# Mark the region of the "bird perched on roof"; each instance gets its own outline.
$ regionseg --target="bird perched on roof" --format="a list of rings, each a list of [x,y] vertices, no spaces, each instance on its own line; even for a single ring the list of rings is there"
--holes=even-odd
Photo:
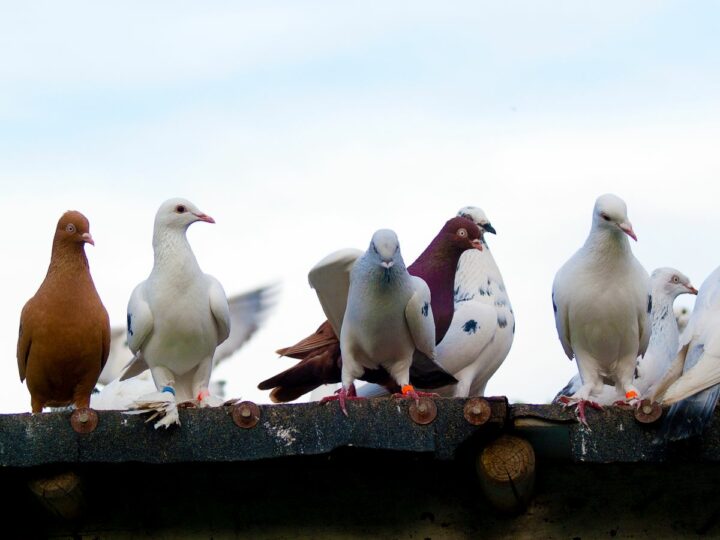
[[[276,303],[278,285],[265,285],[227,298],[231,321],[230,328],[230,333],[227,339],[216,348],[213,358],[214,367],[230,357],[246,343],[262,325]],[[129,361],[133,355],[128,346],[125,327],[112,327],[111,332],[111,339],[110,354],[98,381],[101,385],[108,385],[114,380],[121,376]]]
[[[432,314],[430,290],[423,280],[409,274],[405,266],[396,234],[388,229],[381,229],[373,235],[369,248],[354,264],[351,271],[347,301],[340,330],[340,347],[343,360],[341,373],[342,387],[337,395],[342,411],[347,415],[345,399],[355,397],[354,381],[363,375],[366,369],[375,370],[383,367],[401,389],[403,394],[418,398],[418,394],[410,383],[410,367],[416,349],[429,358],[434,358],[435,327]]]
[[[454,280],[454,315],[448,331],[436,348],[436,360],[441,366],[458,379],[457,385],[440,390],[439,394],[459,397],[482,396],[488,381],[505,359],[512,345],[515,328],[515,316],[501,274],[485,239],[485,233],[497,233],[481,208],[467,206],[459,210],[458,215],[471,220],[482,229],[483,250],[467,250],[461,255]]]
[[[342,362],[338,337],[342,323],[349,284],[349,272],[362,252],[358,250],[341,250],[330,255],[318,263],[309,274],[310,284],[315,290],[328,318],[315,333],[290,347],[278,350],[279,354],[300,359],[298,364],[259,384],[259,388],[265,390],[272,389],[270,396],[274,402],[291,401],[323,384],[340,382]],[[453,316],[453,287],[455,270],[460,255],[467,249],[478,249],[482,247],[480,229],[470,220],[460,216],[448,221],[424,251],[407,270],[411,275],[419,277],[426,282],[431,292],[431,303],[437,341],[441,340]],[[431,389],[454,383],[455,379],[422,353],[417,352],[414,357],[410,373],[411,383],[421,388]],[[376,370],[366,369],[363,375],[356,378],[389,387],[392,392],[398,388],[386,370],[381,367]]]
[[[78,408],[88,407],[91,393],[108,356],[110,340],[109,318],[94,285],[84,247],[88,243],[94,245],[87,218],[78,211],[67,211],[59,220],[54,234],[50,264],[45,278],[37,292],[25,305],[21,314],[17,353],[20,381],[26,380],[31,397],[32,413],[40,413],[45,406],[59,407],[73,404]]]
[[[666,267],[655,269],[651,275],[651,286],[652,308],[650,316],[652,330],[648,346],[644,356],[638,358],[635,373],[634,384],[642,398],[653,392],[652,388],[665,376],[677,354],[679,339],[678,323],[673,315],[673,302],[680,294],[697,294],[688,277],[676,269]],[[605,384],[602,391],[594,398],[601,405],[610,405],[624,398],[614,386]],[[559,401],[564,396],[571,395],[579,389],[582,384],[579,374],[574,376],[566,387],[556,396],[555,401]]]
[[[567,402],[577,404],[580,420],[585,423],[585,405],[592,402],[602,390],[604,381],[622,391],[627,400],[637,400],[639,393],[633,382],[636,359],[646,352],[650,336],[650,313],[652,309],[648,274],[632,253],[627,237],[637,239],[627,215],[626,204],[617,195],[605,194],[596,199],[593,211],[591,230],[584,244],[558,271],[553,284],[552,297],[557,332],[565,353],[571,359],[575,357],[583,384],[575,393],[567,397]]]
[[[179,198],[163,202],[156,214],[153,235],[154,264],[149,277],[135,288],[128,303],[127,322],[127,343],[134,356],[120,380],[131,378],[149,368],[158,391],[138,398],[134,406],[139,412],[156,411],[151,417],[162,416],[154,427],[168,426],[179,421],[176,403],[193,400],[198,406],[215,406],[222,403],[208,391],[216,347],[228,338],[230,331],[230,314],[226,295],[218,280],[202,272],[186,237],[187,227],[196,222],[214,223],[214,219],[200,211],[192,202]]]
[[[657,386],[652,397],[656,399],[660,398],[663,404],[672,405],[663,421],[658,439],[677,440],[701,434],[712,419],[714,410],[720,393],[720,266],[708,276],[701,286],[687,327],[681,338],[680,349],[665,378]]]

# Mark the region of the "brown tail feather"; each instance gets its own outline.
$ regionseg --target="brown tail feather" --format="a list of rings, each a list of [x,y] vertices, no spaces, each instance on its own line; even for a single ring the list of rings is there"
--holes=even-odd
[[[267,390],[283,387],[283,391],[278,391],[275,396],[282,395],[286,392],[302,391],[297,397],[323,384],[337,383],[341,381],[341,369],[339,344],[331,347],[327,347],[320,353],[302,360],[297,364],[278,374],[258,384],[258,389]]]
[[[303,359],[309,356],[308,353],[313,353],[312,356],[319,353],[318,349],[321,349],[328,346],[333,346],[339,343],[338,339],[330,324],[326,319],[318,328],[314,333],[291,346],[279,349],[275,352],[280,355],[299,359]]]

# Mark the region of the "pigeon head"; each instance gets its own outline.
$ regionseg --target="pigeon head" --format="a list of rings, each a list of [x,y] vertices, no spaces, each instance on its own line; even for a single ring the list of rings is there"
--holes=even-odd
[[[375,232],[372,238],[368,251],[372,259],[387,270],[393,267],[397,262],[402,262],[402,258],[400,252],[399,242],[395,232],[388,229],[382,229]]]
[[[606,194],[599,197],[596,201],[593,214],[593,228],[615,232],[622,232],[637,241],[637,237],[627,216],[627,208],[625,202],[614,194]]]
[[[486,232],[496,234],[496,231],[481,208],[472,206],[467,206],[460,209],[457,215],[473,221],[477,226],[481,228],[483,233]]]
[[[664,267],[654,270],[651,276],[653,294],[663,293],[674,299],[681,294],[698,294],[697,290],[691,283],[689,278],[674,268]]]
[[[86,217],[81,213],[77,211],[66,211],[58,222],[54,239],[54,243],[60,245],[78,245],[82,247],[86,242],[94,245],[94,241],[89,231],[89,223]]]
[[[450,248],[461,252],[472,248],[482,250],[482,231],[472,220],[465,217],[456,217],[447,221],[436,238]]]
[[[185,199],[179,198],[175,198],[164,201],[157,212],[155,220],[155,228],[177,229],[184,231],[193,223],[197,221],[202,221],[210,223],[215,223],[214,219],[202,212],[191,202]]]

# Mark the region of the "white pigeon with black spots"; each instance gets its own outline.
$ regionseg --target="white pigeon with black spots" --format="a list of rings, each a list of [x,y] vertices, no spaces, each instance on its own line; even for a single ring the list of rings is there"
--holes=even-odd
[[[436,361],[458,380],[458,384],[439,389],[438,394],[451,397],[483,396],[488,381],[504,361],[512,346],[515,329],[515,317],[501,273],[485,239],[485,233],[496,233],[483,210],[472,206],[461,208],[458,215],[476,223],[483,232],[482,241],[483,250],[468,250],[461,255],[455,276],[454,304],[455,308],[452,321],[446,334],[436,348]]]
[[[583,246],[560,268],[555,277],[552,290],[552,299],[558,336],[568,359],[576,358],[583,385],[565,400],[570,404],[577,404],[581,421],[585,422],[585,403],[592,403],[603,390],[604,382],[620,390],[629,402],[636,402],[640,391],[632,384],[637,357],[645,354],[650,338],[650,314],[652,306],[649,275],[632,253],[628,238],[637,239],[627,215],[626,203],[614,194],[605,194],[597,198],[593,209],[591,230]]]

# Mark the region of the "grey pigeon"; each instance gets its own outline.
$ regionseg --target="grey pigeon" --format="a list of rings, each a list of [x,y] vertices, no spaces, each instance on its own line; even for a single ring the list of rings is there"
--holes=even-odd
[[[156,213],[153,237],[154,265],[148,278],[135,288],[128,303],[127,328],[128,345],[135,356],[120,380],[127,379],[149,368],[158,391],[139,398],[134,407],[141,412],[148,410],[155,411],[152,417],[163,416],[154,426],[168,426],[179,421],[176,403],[193,399],[199,406],[220,405],[221,401],[211,396],[208,389],[216,347],[226,339],[230,332],[230,314],[227,299],[222,286],[216,279],[202,272],[187,240],[186,231],[191,224],[199,221],[214,223],[213,219],[202,212],[189,201],[177,198],[165,201]]]
[[[355,261],[350,272],[349,289],[340,331],[340,345],[342,357],[342,386],[337,395],[327,399],[338,398],[342,410],[346,415],[345,400],[356,397],[354,382],[367,369],[384,368],[407,396],[414,397],[419,395],[410,384],[409,373],[414,353],[417,349],[431,359],[435,356],[435,332],[429,287],[422,279],[409,274],[404,263],[396,234],[389,229],[381,229],[374,234],[368,250]],[[337,321],[339,313],[328,314],[330,322]]]
[[[701,434],[712,419],[714,410],[720,393],[720,266],[701,285],[687,328],[681,337],[679,351],[668,373],[655,390],[655,396],[659,396],[663,404],[672,405],[665,418],[658,439],[677,440]]]
[[[557,272],[553,285],[552,298],[557,332],[566,355],[576,359],[583,385],[565,401],[571,404],[577,404],[580,421],[585,422],[585,404],[594,400],[602,391],[604,383],[611,384],[624,394],[627,400],[637,400],[639,393],[633,382],[636,359],[646,352],[650,336],[650,313],[652,309],[648,274],[632,253],[627,236],[637,240],[628,217],[624,201],[612,194],[604,194],[597,199],[593,210],[591,230],[584,244]]]

